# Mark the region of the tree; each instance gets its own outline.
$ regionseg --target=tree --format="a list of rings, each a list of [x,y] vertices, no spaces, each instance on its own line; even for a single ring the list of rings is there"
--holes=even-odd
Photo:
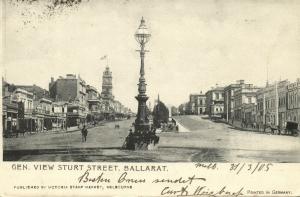
[[[159,101],[158,102],[154,107],[153,112],[153,121],[154,127],[158,128],[158,126],[159,128],[161,123],[167,123],[168,121],[169,115],[169,111],[168,109],[163,102]]]

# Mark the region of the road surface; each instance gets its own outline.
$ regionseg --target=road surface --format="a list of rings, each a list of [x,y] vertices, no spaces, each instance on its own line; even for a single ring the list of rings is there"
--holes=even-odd
[[[17,161],[86,161],[90,162],[97,161],[124,162],[300,162],[300,137],[282,136],[264,134],[237,130],[223,123],[216,123],[198,116],[179,116],[174,118],[191,132],[178,133],[172,132],[158,134],[160,135],[159,149],[150,151],[132,151],[122,150],[121,148],[130,127],[134,119],[107,123],[105,125],[89,129],[87,142],[81,142],[81,135],[80,131],[65,133],[45,133],[33,135],[22,136],[18,138],[8,138],[4,139],[4,160]],[[121,129],[114,129],[115,124],[119,124]]]

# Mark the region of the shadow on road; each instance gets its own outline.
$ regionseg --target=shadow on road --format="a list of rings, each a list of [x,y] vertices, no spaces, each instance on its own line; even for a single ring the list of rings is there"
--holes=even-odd
[[[124,150],[119,147],[89,148],[74,148],[50,149],[28,150],[5,150],[3,160],[6,161],[37,161],[44,162],[48,161],[55,162],[55,161],[62,162],[137,162],[135,163],[142,162],[234,162],[245,161],[245,159],[250,162],[260,161],[277,162],[295,162],[294,157],[285,157],[288,153],[285,151],[263,151],[240,149],[205,148],[169,146],[162,146],[154,151],[134,151]],[[279,157],[270,157],[270,155],[276,155]],[[299,154],[296,151],[293,155]]]
[[[6,161],[17,161],[21,159],[23,157],[28,155],[33,156],[44,155],[48,155],[65,154],[74,155],[82,153],[86,153],[104,150],[107,149],[121,150],[121,148],[119,147],[105,147],[103,148],[71,148],[51,149],[38,149],[10,150],[4,150],[3,153],[3,160]]]
[[[178,154],[185,155],[187,159],[179,158],[175,159],[175,161],[188,162],[214,162],[212,161],[226,162],[221,155],[224,154],[224,150],[212,148],[204,148],[184,147],[168,146],[159,147],[159,150],[155,151],[131,151],[122,149],[119,147],[90,148],[75,148],[67,149],[69,148],[53,149],[25,150],[4,150],[3,161],[22,161],[26,160],[35,161],[54,161],[52,157],[57,157],[61,158],[57,161],[68,161],[91,162],[95,161],[114,162],[166,162],[171,161],[166,157],[172,153],[177,152]]]

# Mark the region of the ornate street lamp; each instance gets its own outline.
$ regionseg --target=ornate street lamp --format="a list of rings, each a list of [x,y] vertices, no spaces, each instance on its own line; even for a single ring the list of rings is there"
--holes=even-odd
[[[158,143],[159,138],[155,134],[155,132],[151,130],[148,117],[146,101],[148,100],[148,96],[146,94],[146,85],[144,74],[145,76],[144,63],[144,59],[146,50],[145,49],[145,45],[149,40],[151,36],[145,24],[145,21],[142,17],[139,27],[135,33],[135,37],[136,41],[140,44],[140,50],[138,50],[140,53],[141,63],[140,70],[140,74],[138,86],[138,96],[134,97],[138,100],[138,110],[136,119],[134,125],[134,132],[130,132],[130,133],[126,139],[125,144],[125,148],[134,150],[139,149],[148,150],[150,145],[154,145]]]
[[[138,110],[137,117],[135,121],[135,131],[141,132],[150,130],[149,129],[149,122],[146,112],[147,114],[147,109],[146,102],[148,98],[146,94],[146,86],[145,79],[144,74],[145,76],[144,66],[145,48],[145,44],[149,41],[151,34],[149,33],[147,28],[145,24],[145,21],[142,17],[141,23],[135,34],[135,37],[138,43],[140,44],[141,50],[139,50],[140,54],[141,62],[140,70],[140,74],[138,88],[139,95],[135,97],[138,101]]]

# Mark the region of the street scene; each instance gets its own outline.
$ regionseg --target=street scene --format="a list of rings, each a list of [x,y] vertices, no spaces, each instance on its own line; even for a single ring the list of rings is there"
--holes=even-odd
[[[8,16],[15,19],[6,21],[4,56],[4,72],[2,78],[2,121],[3,161],[105,162],[263,162],[300,163],[300,77],[299,46],[294,41],[299,38],[299,31],[281,26],[292,26],[298,21],[291,12],[298,16],[298,10],[292,7],[286,10],[282,6],[274,7],[285,14],[286,19],[270,25],[267,19],[279,16],[261,9],[253,11],[244,8],[248,5],[230,3],[208,8],[194,2],[173,4],[168,1],[162,2],[161,7],[172,11],[166,16],[161,9],[141,11],[146,7],[152,7],[143,2],[136,4],[125,1],[118,6],[110,2],[96,1],[46,1],[12,1],[5,4]],[[235,15],[236,5],[248,12],[243,15]],[[140,7],[139,11],[131,12],[130,6]],[[110,13],[106,12],[112,5],[117,10]],[[155,3],[149,2],[153,7]]]
[[[5,156],[8,160],[31,161],[86,161],[90,162],[94,161],[125,162],[289,162],[299,162],[300,147],[299,138],[296,138],[288,136],[266,135],[262,133],[237,130],[223,123],[216,123],[209,120],[205,117],[201,117],[193,115],[178,116],[176,120],[186,128],[188,132],[179,133],[167,132],[159,134],[160,138],[159,147],[157,150],[147,151],[137,151],[137,152],[122,150],[122,145],[128,133],[133,119],[117,122],[111,122],[103,125],[88,129],[87,143],[81,143],[81,134],[79,130],[63,133],[45,133],[22,136],[16,139],[9,139],[5,141]],[[119,124],[120,128],[115,130],[115,124]],[[283,142],[286,146],[282,146]]]

